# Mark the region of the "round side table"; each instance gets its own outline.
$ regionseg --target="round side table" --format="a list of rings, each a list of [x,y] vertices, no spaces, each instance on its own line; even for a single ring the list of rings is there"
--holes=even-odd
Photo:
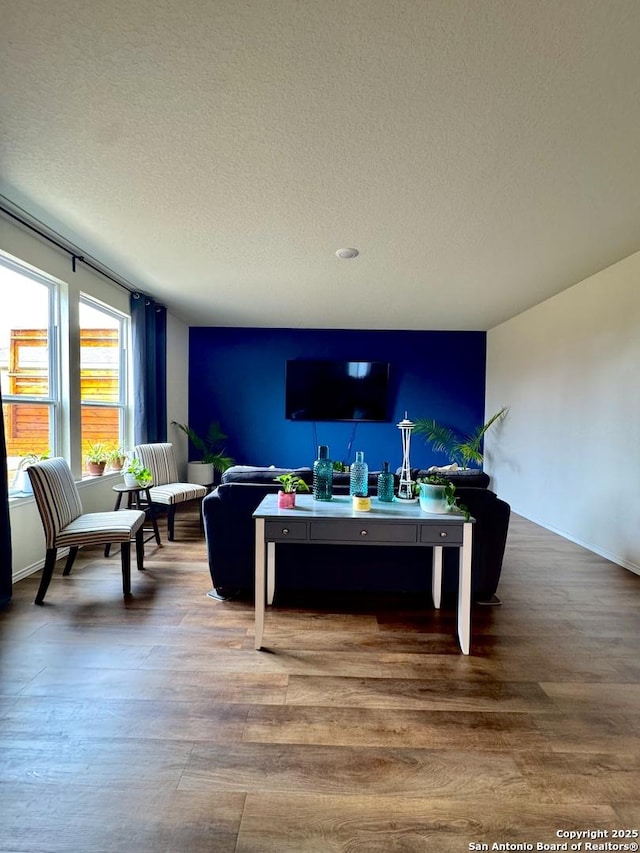
[[[152,527],[153,532],[157,545],[161,546],[161,540],[155,511],[152,504],[149,490],[152,484],[145,486],[128,486],[124,484],[119,484],[111,487],[117,494],[114,509],[116,511],[120,509],[124,494],[127,498],[126,509],[138,509],[144,511],[146,516],[148,514]],[[110,551],[110,544],[106,544],[104,551],[104,556],[108,558]],[[151,536],[143,541],[149,541]]]

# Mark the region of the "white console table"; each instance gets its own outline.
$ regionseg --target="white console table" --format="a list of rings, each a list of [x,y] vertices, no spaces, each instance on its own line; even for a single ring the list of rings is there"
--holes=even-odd
[[[275,545],[289,543],[319,545],[325,544],[381,546],[432,547],[432,590],[434,607],[441,608],[442,557],[443,547],[456,547],[459,551],[459,581],[457,621],[459,643],[463,654],[469,654],[471,634],[471,592],[472,518],[469,522],[459,513],[431,514],[421,512],[419,504],[396,500],[391,503],[382,503],[373,498],[371,512],[357,512],[352,509],[351,497],[338,495],[328,502],[315,501],[310,495],[297,495],[295,509],[278,509],[276,493],[265,497],[253,514],[255,521],[255,649],[263,648],[265,604],[272,604],[275,591],[276,574]]]

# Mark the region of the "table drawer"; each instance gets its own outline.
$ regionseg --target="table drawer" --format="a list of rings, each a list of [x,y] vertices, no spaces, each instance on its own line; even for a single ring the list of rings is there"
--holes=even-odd
[[[303,541],[307,539],[307,524],[303,521],[266,521],[265,526],[265,540],[270,541],[284,541],[288,540]]]
[[[459,546],[463,543],[463,527],[459,524],[449,524],[445,522],[441,524],[424,524],[420,525],[420,541],[422,544]]]
[[[379,544],[392,544],[396,543],[407,544],[417,543],[417,526],[412,524],[395,524],[370,522],[359,520],[353,523],[311,522],[309,540],[314,541],[345,542],[364,544],[368,542]]]

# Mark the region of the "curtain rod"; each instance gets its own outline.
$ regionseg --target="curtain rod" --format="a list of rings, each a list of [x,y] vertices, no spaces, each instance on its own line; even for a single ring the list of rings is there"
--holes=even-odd
[[[72,271],[76,273],[76,262],[79,261],[91,269],[132,294],[141,292],[125,284],[98,266],[74,249],[67,246],[52,237],[12,211],[0,203],[0,211],[18,222],[23,226],[29,229],[54,245],[60,250],[71,256],[72,266]]]

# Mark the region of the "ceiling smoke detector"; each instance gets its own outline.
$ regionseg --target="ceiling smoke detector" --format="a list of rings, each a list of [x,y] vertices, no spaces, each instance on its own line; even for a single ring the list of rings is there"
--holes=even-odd
[[[341,248],[336,251],[336,256],[341,259],[353,259],[359,255],[359,251],[354,248]]]

